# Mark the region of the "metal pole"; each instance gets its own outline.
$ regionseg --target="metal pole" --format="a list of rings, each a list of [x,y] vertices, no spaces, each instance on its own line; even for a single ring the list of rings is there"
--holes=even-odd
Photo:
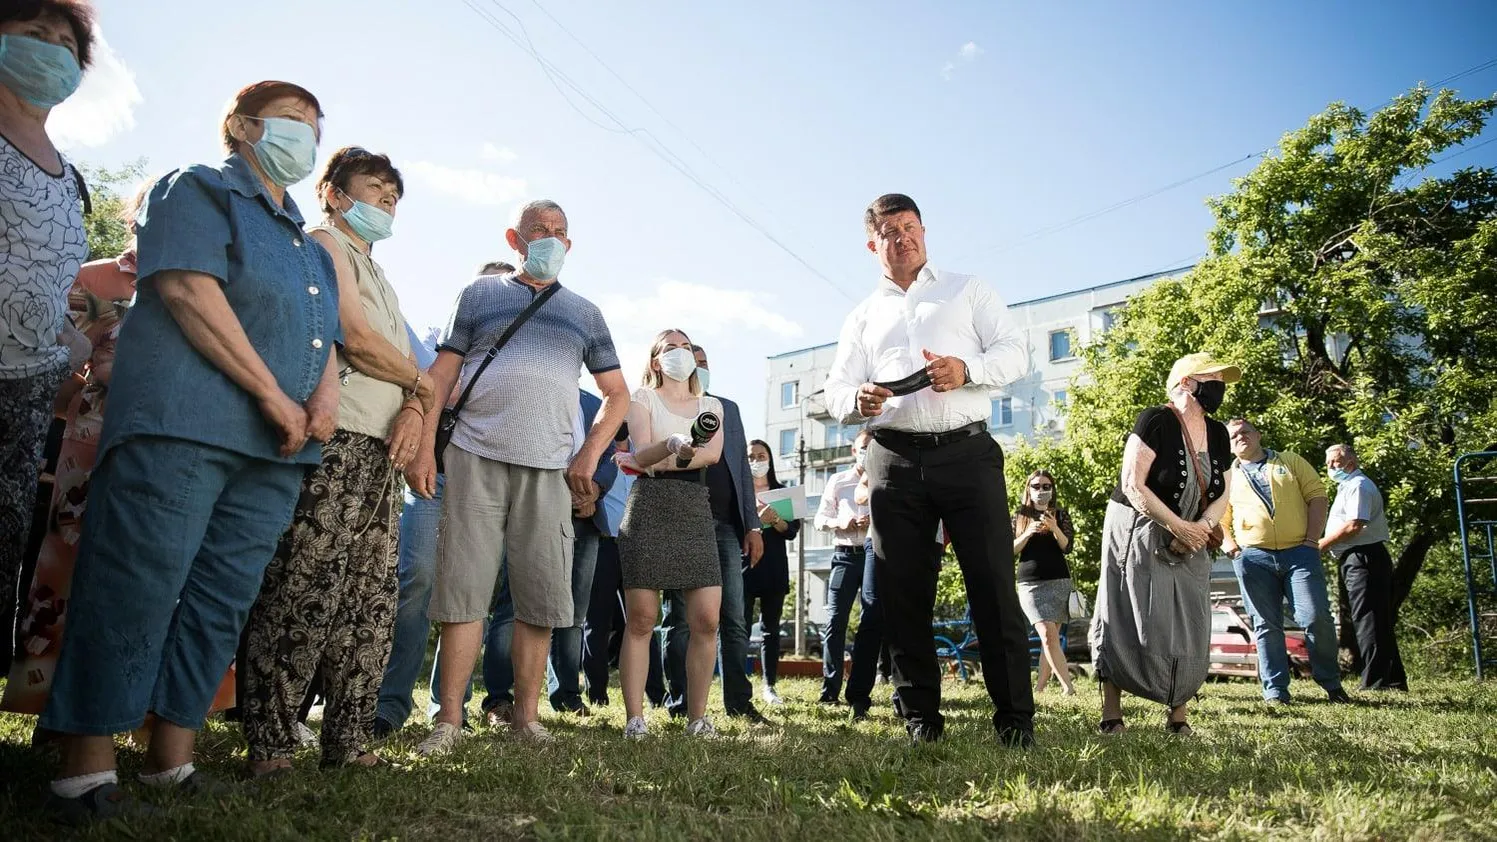
[[[803,523],[797,542],[798,548],[796,597],[795,610],[795,649],[797,656],[804,653],[806,595],[804,591],[806,570],[804,544],[806,537],[805,525]],[[802,421],[799,448],[799,481],[801,488],[805,489],[806,477],[806,447],[804,431],[804,402],[802,402]]]

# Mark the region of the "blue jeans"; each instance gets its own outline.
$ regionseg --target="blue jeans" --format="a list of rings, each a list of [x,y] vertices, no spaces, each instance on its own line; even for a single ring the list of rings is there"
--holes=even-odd
[[[719,655],[725,709],[729,716],[744,714],[752,707],[752,687],[747,674],[748,629],[745,621],[742,543],[733,524],[719,522],[715,524],[722,578],[722,591],[719,619]],[[666,593],[667,608],[663,624],[665,628],[665,675],[669,691],[665,705],[673,716],[686,715],[686,659],[690,633],[684,595],[677,590]]]
[[[828,621],[823,631],[823,685],[819,701],[831,703],[838,701],[842,689],[846,635],[853,605],[857,603],[861,594],[867,557],[864,547],[839,546],[834,550],[828,588]]]
[[[575,537],[572,576],[573,622],[571,626],[552,629],[548,688],[550,703],[555,711],[576,711],[583,706],[580,681],[583,635],[583,626],[592,594],[592,586],[601,536],[592,522],[574,518]],[[489,711],[500,701],[513,703],[514,676],[511,649],[513,636],[514,610],[507,580],[507,559],[486,631],[482,670],[487,696],[482,707]]]
[[[1283,629],[1283,604],[1287,598],[1295,621],[1304,631],[1314,681],[1329,692],[1341,689],[1335,629],[1332,621],[1323,566],[1318,552],[1306,545],[1280,550],[1245,547],[1233,562],[1247,609],[1253,619],[1260,677],[1265,698],[1289,699],[1290,668]]]
[[[445,477],[438,473],[434,498],[430,500],[408,493],[399,528],[399,603],[396,616],[393,645],[380,690],[377,717],[398,729],[405,724],[413,708],[413,690],[425,660],[431,625],[427,615],[435,574],[435,557]]]
[[[856,634],[851,667],[846,690],[847,701],[853,708],[866,711],[871,705],[871,692],[876,680],[880,657],[884,644],[882,606],[878,599],[875,568],[875,558],[870,537],[865,543],[865,560],[859,599],[861,606],[860,624]]]
[[[68,608],[68,622],[42,727],[70,734],[109,735],[140,727],[148,710],[182,728],[199,729],[238,646],[239,638],[280,538],[290,523],[307,466],[252,458],[223,449],[171,438],[142,436],[125,440],[108,450],[91,476],[88,505]]]

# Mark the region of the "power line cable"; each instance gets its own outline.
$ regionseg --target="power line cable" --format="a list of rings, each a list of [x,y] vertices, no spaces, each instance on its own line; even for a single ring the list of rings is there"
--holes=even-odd
[[[631,84],[550,11],[546,7],[540,0],[531,0],[532,4],[596,62],[600,66],[669,127],[678,134],[707,161],[717,167],[733,184],[741,189],[748,189],[731,174],[727,167],[713,157],[684,130],[659,109],[642,93]]]
[[[598,127],[608,131],[632,136],[647,149],[721,204],[746,224],[839,294],[851,301],[857,300],[829,277],[814,266],[741,208],[721,191],[696,174],[686,162],[677,155],[661,140],[646,128],[631,127],[542,55],[529,36],[518,16],[495,0],[489,0],[491,5],[507,14],[519,23],[522,34],[517,34],[472,0],[462,0],[467,6],[520,49],[535,60],[572,109]],[[606,118],[613,126],[598,122],[580,108],[562,88],[563,83]]]
[[[961,260],[972,256],[999,253],[1129,207],[1153,197],[1238,165],[1256,157],[1261,157],[1271,152],[1275,146],[1271,146],[1192,176],[1186,177],[1096,210],[1031,231],[1009,242],[967,253],[956,259]],[[1454,81],[1497,67],[1497,56],[1428,84],[1430,88],[1435,89]],[[1485,142],[1454,154],[1461,154],[1484,145]],[[1381,109],[1396,100],[1395,96],[1382,104]]]

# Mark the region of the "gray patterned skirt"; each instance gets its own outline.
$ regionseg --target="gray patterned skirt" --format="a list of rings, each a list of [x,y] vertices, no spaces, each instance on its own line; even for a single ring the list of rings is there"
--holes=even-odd
[[[1130,507],[1113,501],[1108,504],[1104,523],[1101,574],[1090,638],[1093,660],[1099,678],[1111,682],[1129,693],[1174,707],[1191,700],[1206,678],[1210,659],[1211,611],[1209,592],[1210,559],[1206,550],[1182,556],[1167,550],[1171,533]]]
[[[1069,619],[1069,597],[1073,589],[1073,584],[1071,578],[1022,582],[1016,583],[1020,605],[1030,626],[1043,622],[1063,624]]]
[[[706,485],[688,480],[642,476],[631,486],[617,540],[622,570],[622,580],[625,589],[683,590],[722,585],[715,529]]]

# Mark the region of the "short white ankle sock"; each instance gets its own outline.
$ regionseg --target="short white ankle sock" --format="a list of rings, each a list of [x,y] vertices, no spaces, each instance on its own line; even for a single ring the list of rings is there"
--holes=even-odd
[[[118,783],[117,771],[111,770],[55,780],[50,783],[51,792],[62,798],[75,799],[87,792],[101,785],[108,783]]]
[[[139,774],[138,778],[140,782],[152,787],[167,787],[179,784],[195,772],[195,767],[191,761],[175,768],[152,774]]]

